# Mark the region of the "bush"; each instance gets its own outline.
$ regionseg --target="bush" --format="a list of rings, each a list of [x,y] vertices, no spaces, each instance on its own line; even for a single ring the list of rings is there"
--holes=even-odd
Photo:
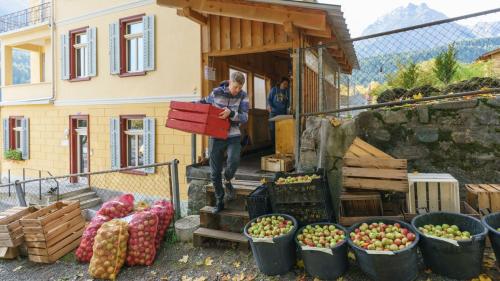
[[[6,150],[4,157],[9,160],[23,160],[22,156],[22,152],[18,150],[15,150],[11,149],[7,151]]]

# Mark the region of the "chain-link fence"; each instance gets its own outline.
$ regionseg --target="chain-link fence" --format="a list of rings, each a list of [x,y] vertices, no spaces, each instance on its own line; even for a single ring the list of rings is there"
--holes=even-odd
[[[334,79],[330,81],[325,80],[318,84],[338,86],[339,97],[332,102],[327,100],[323,110],[346,108],[409,99],[418,99],[425,97],[495,88],[500,88],[500,21],[487,21],[495,18],[500,19],[500,9],[487,11],[463,16],[364,36],[348,40],[344,43],[353,43],[359,68],[353,70],[351,74],[340,73],[339,80]],[[301,77],[303,85],[309,85],[307,68],[311,68],[311,63],[307,63],[307,51],[316,54],[322,51],[332,53],[330,48],[338,48],[338,42],[333,42],[307,48],[302,51],[306,58]],[[356,116],[360,110],[343,112],[340,116]],[[306,109],[301,111],[305,113],[314,112],[315,107],[311,106],[312,110]],[[318,87],[313,87],[312,91],[322,90]],[[319,96],[328,95],[320,92]]]
[[[0,211],[19,205],[46,205],[59,200],[79,200],[82,209],[92,209],[97,210],[102,204],[110,199],[125,193],[130,193],[134,195],[136,204],[140,202],[151,204],[156,200],[165,199],[173,201],[177,216],[182,209],[179,194],[178,160],[174,161],[130,168],[58,176],[30,177],[35,171],[23,170],[25,180],[11,176],[11,182],[0,185]],[[43,170],[38,172],[43,175]]]

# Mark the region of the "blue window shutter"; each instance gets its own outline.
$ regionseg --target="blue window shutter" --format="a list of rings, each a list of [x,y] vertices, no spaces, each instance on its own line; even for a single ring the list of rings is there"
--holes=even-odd
[[[29,158],[29,119],[27,118],[22,118],[21,121],[21,125],[22,129],[21,134],[21,145],[22,159],[24,160],[28,160]]]
[[[147,165],[154,164],[155,162],[155,118],[144,118],[144,164]],[[155,167],[149,167],[144,169],[146,173],[155,173]]]
[[[113,74],[119,74],[120,72],[120,46],[119,42],[120,36],[119,24],[120,23],[116,22],[115,23],[111,23],[109,26],[109,46],[110,68],[110,73]]]
[[[62,34],[61,37],[61,79],[64,80],[69,80],[70,78],[70,68],[69,70],[70,65],[69,61],[70,57],[69,53],[69,38],[68,34]]]
[[[92,28],[88,28],[87,30],[88,44],[87,50],[88,72],[88,76],[92,77],[97,75],[97,67],[96,63],[97,63],[96,34],[96,28],[94,27]]]
[[[111,163],[111,169],[118,169],[121,167],[120,154],[121,154],[120,147],[120,119],[118,118],[111,118],[110,121],[110,141]]]
[[[155,15],[149,16],[143,16],[143,47],[144,53],[143,64],[144,62],[143,69],[146,71],[151,71],[155,69]]]
[[[3,149],[4,155],[9,149],[10,151],[10,131],[9,120],[8,118],[4,118],[3,121]]]

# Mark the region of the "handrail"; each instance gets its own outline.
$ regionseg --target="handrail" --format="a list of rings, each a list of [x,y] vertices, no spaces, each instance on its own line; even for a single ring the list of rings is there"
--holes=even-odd
[[[30,7],[26,9],[21,10],[1,16],[0,17],[0,33],[2,33],[41,23],[46,22],[50,19],[51,9],[51,3],[47,2],[39,5]]]

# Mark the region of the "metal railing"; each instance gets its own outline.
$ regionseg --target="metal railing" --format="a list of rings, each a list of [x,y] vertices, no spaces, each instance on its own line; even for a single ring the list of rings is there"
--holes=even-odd
[[[132,193],[137,201],[143,201],[149,203],[161,199],[167,199],[171,200],[174,206],[176,214],[176,218],[180,217],[181,206],[180,199],[178,161],[179,160],[175,159],[171,161],[136,167],[132,167],[101,171],[70,174],[58,176],[53,176],[20,180],[0,185],[0,210],[17,205],[25,206],[35,199],[35,204],[41,202],[36,202],[36,198],[42,199],[42,194],[57,201],[66,199],[64,194],[82,190],[86,191],[89,189],[97,195],[103,202],[124,193]],[[156,172],[149,174],[143,172],[148,168],[154,168]],[[56,192],[55,197],[51,196],[53,194],[48,191]],[[5,190],[8,188],[8,195]],[[16,194],[12,194],[12,189]],[[34,195],[38,192],[38,197]]]
[[[42,4],[1,16],[0,17],[0,33],[2,33],[26,27],[50,21],[49,20],[51,15],[51,3],[47,2]]]

